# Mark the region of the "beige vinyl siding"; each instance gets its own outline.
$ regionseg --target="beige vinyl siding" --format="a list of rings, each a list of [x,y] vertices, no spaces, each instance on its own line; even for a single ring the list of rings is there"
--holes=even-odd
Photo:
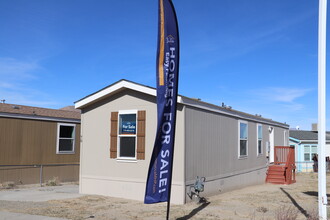
[[[144,199],[145,184],[154,142],[157,123],[157,114],[156,97],[133,91],[128,89],[103,99],[82,109],[82,122],[83,126],[82,133],[81,175],[80,188],[80,193],[106,195],[110,196],[140,200]],[[110,158],[109,154],[110,150],[110,118],[111,112],[117,112],[123,110],[130,110],[145,111],[146,116],[145,121],[145,160],[123,160],[116,158]],[[184,204],[184,159],[184,133],[183,129],[184,123],[183,118],[182,105],[177,114],[177,120],[174,163],[172,192],[173,203]]]

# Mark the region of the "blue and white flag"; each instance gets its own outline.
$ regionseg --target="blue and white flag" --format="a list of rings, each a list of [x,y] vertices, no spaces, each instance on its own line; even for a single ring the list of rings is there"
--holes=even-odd
[[[176,115],[178,87],[179,53],[179,38],[177,21],[175,11],[171,0],[159,0],[159,15],[158,38],[157,63],[157,106],[158,120],[156,137],[153,151],[149,167],[146,187],[145,198],[144,202],[148,204],[169,201],[170,199],[172,176],[172,170],[174,147]]]

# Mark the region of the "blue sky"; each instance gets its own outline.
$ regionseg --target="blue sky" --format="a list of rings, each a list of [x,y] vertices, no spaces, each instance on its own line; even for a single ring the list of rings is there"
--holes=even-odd
[[[317,122],[317,64],[318,0],[173,0],[178,15],[181,46],[180,51],[180,70],[179,93],[189,97],[200,98],[204,101],[219,105],[223,102],[235,109],[253,114],[260,114],[264,117],[309,130],[312,123]],[[0,99],[6,99],[6,103],[28,105],[51,108],[61,108],[121,79],[126,79],[150,86],[155,87],[156,83],[155,65],[157,41],[157,0],[151,0],[28,0],[0,0]],[[328,120],[326,130],[330,129]]]

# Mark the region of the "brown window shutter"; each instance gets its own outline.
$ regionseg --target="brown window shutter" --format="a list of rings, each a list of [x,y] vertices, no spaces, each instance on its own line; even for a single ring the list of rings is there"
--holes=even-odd
[[[140,160],[144,160],[145,158],[145,136],[146,118],[146,111],[138,111],[138,115],[137,120],[138,124],[137,131],[137,159]]]
[[[118,127],[118,112],[111,112],[111,117],[110,121],[111,123],[110,140],[110,158],[117,158],[117,145]]]

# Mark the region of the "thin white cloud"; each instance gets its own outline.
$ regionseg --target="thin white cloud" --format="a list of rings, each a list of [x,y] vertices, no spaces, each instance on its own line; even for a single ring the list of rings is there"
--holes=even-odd
[[[16,87],[15,84],[6,82],[0,82],[0,88],[7,89],[14,89]]]
[[[37,106],[54,106],[59,104],[53,101],[50,101],[49,95],[43,92],[33,88],[33,81],[38,80],[38,71],[43,69],[40,65],[38,61],[25,61],[19,60],[12,58],[4,57],[6,58],[0,58],[0,98],[1,100],[5,99],[7,103],[28,105]]]
[[[275,102],[289,103],[293,103],[297,99],[304,96],[312,90],[310,89],[290,88],[270,87],[262,89],[253,91],[253,94],[262,99]]]
[[[226,59],[240,56],[248,54],[257,49],[259,49],[266,45],[272,44],[284,38],[288,38],[286,31],[297,26],[302,24],[306,21],[310,20],[315,14],[314,10],[307,13],[298,15],[289,19],[284,18],[280,19],[275,18],[267,23],[260,21],[249,24],[243,23],[246,25],[244,29],[244,24],[236,25],[226,31],[226,33],[222,32],[216,32],[211,35],[206,31],[198,30],[198,33],[194,33],[199,37],[194,42],[194,44],[189,44],[190,53],[195,56],[194,50],[195,52],[200,54],[202,52],[208,53],[212,52],[216,53],[220,53],[212,57],[212,59],[208,58],[208,63],[214,63],[219,61],[219,59]]]
[[[2,82],[12,80],[32,79],[36,78],[36,75],[32,73],[37,70],[41,69],[41,68],[37,61],[22,61],[12,58],[0,58],[0,78]]]

